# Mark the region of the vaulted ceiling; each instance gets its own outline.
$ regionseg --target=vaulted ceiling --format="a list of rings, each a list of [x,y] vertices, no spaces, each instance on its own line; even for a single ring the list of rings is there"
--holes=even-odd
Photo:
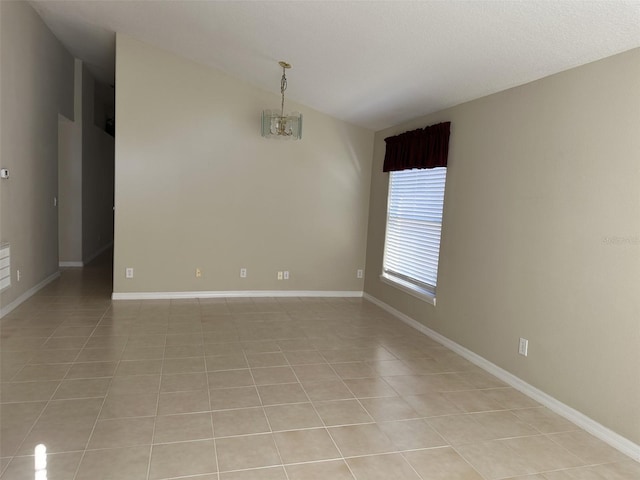
[[[288,73],[287,97],[335,117],[376,131],[426,114],[640,46],[640,0],[588,1],[571,0],[483,1],[181,1],[35,0],[30,2],[59,39],[75,57],[82,59],[99,79],[112,84],[114,80],[115,32],[120,32],[214,68],[265,90],[279,93],[281,70],[277,62],[282,59],[294,65]]]

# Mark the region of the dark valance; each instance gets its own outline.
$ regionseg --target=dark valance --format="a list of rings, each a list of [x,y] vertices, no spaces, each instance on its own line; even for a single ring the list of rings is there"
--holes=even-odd
[[[450,131],[450,122],[445,122],[419,129],[405,132],[385,139],[386,145],[386,151],[383,168],[383,172],[396,171],[416,168],[421,169],[447,166],[448,151]]]

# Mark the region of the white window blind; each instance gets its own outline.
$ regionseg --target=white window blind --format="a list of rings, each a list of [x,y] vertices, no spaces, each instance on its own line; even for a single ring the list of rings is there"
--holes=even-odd
[[[434,294],[436,288],[446,174],[446,167],[439,168],[402,170],[390,173],[387,222],[383,268],[383,273],[386,277]]]

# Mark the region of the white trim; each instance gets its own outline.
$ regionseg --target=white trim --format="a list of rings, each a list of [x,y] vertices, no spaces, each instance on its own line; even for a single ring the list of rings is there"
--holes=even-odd
[[[107,250],[113,247],[114,243],[112,241],[99,249],[87,258],[83,260],[83,266],[88,264],[96,258],[101,254]]]
[[[388,285],[398,289],[408,294],[426,302],[434,306],[436,305],[436,298],[434,294],[415,285],[413,285],[408,282],[404,283],[400,280],[384,273],[379,276],[380,281]]]
[[[363,297],[363,291],[266,291],[260,290],[258,291],[202,291],[180,292],[116,292],[112,293],[112,300],[135,300],[178,299],[207,298],[253,297],[350,297]]]
[[[4,307],[0,308],[0,319],[6,315],[16,308],[22,303],[28,299],[40,290],[55,280],[60,277],[60,272],[55,272],[55,273],[46,278],[42,281],[33,287],[28,290],[13,301]]]
[[[62,268],[74,268],[83,267],[84,263],[81,261],[60,261],[59,263],[59,267]]]
[[[640,462],[640,445],[637,444],[606,427],[580,412],[563,403],[475,353],[431,329],[385,303],[364,292],[363,297],[390,313],[403,322],[448,348],[482,369],[495,376],[509,385],[580,427],[624,454]]]

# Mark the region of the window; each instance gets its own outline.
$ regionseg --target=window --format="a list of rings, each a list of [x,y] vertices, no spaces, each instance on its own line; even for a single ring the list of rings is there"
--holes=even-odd
[[[390,172],[387,220],[382,279],[419,297],[435,302],[444,195],[446,175],[446,166],[436,168],[402,170]]]

